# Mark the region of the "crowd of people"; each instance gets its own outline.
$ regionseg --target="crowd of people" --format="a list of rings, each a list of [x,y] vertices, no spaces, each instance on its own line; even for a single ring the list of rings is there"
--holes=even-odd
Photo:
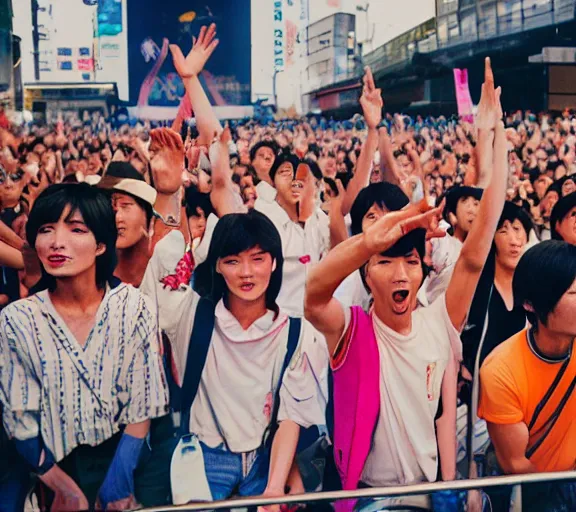
[[[146,121],[117,126],[97,114],[80,119],[59,117],[55,124],[5,127],[0,130],[0,511],[20,512],[31,503],[40,510],[120,510],[249,496],[274,498],[323,490],[382,487],[497,475],[576,470],[576,355],[572,354],[576,300],[576,116],[570,110],[559,114],[503,113],[488,58],[474,125],[455,118],[429,118],[384,114],[383,94],[366,68],[358,116],[344,123],[315,118],[259,123],[253,120],[220,125],[198,77],[218,44],[215,26],[203,27],[188,55],[172,45],[173,63],[183,82],[192,119],[179,116],[171,127],[153,127]],[[451,492],[335,504],[343,510],[509,510],[519,502],[515,488],[465,493]],[[566,511],[576,509],[576,484],[558,482],[522,487],[521,510]]]

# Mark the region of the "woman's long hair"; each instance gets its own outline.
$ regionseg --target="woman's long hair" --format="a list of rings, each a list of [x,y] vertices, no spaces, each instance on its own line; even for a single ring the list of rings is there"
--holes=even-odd
[[[114,212],[110,200],[106,193],[85,183],[75,184],[66,184],[50,185],[36,200],[30,213],[26,228],[26,235],[29,245],[34,248],[39,230],[43,225],[58,222],[66,208],[70,207],[69,217],[77,211],[82,215],[84,222],[95,238],[97,243],[106,245],[106,251],[96,258],[96,285],[101,289],[111,282],[117,262],[116,253],[116,246],[117,232]],[[45,271],[42,266],[42,277],[39,283],[30,291],[34,293],[46,289],[53,291],[56,287],[56,279]]]
[[[258,246],[263,251],[270,254],[272,259],[276,261],[276,267],[272,273],[269,285],[266,291],[266,307],[274,311],[278,311],[276,300],[281,288],[283,263],[282,246],[279,233],[271,221],[265,215],[253,210],[247,213],[224,215],[218,222],[215,228],[206,261],[199,265],[195,271],[194,288],[198,294],[209,299],[216,303],[222,299],[226,300],[228,289],[223,276],[216,271],[217,262],[221,258],[238,254]]]

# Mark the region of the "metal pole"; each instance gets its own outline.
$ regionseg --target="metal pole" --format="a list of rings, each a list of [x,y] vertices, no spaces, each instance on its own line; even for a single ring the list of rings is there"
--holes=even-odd
[[[158,507],[146,509],[146,512],[209,511],[227,509],[236,509],[281,504],[293,504],[326,501],[332,502],[337,500],[348,499],[392,497],[414,495],[426,495],[437,491],[456,490],[464,491],[474,489],[479,489],[545,482],[566,482],[576,480],[576,471],[541,473],[461,480],[379,488],[360,489],[351,491],[338,491],[311,493],[296,495],[284,496],[280,498],[267,498],[257,497],[233,499],[206,503],[192,503],[184,505]],[[193,478],[193,476],[182,474],[181,478]]]
[[[38,14],[39,8],[37,0],[31,0],[31,10],[33,30],[32,34],[33,38],[33,47],[34,65],[34,69],[35,81],[40,81],[40,63],[39,40],[40,40],[38,22]]]

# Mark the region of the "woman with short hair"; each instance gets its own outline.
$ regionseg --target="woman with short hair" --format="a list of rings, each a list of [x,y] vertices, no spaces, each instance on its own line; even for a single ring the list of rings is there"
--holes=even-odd
[[[3,421],[19,452],[39,475],[41,483],[49,489],[47,496],[53,510],[82,510],[93,508],[98,501],[103,508],[126,509],[135,506],[134,474],[148,432],[151,419],[166,414],[168,395],[159,350],[159,336],[156,308],[142,293],[112,277],[117,262],[115,248],[117,234],[112,207],[106,194],[86,184],[63,184],[50,187],[38,197],[30,214],[26,230],[28,242],[36,251],[42,267],[42,276],[32,296],[9,305],[0,316],[0,398],[4,407]]]
[[[287,486],[294,492],[299,490],[289,478],[301,428],[324,424],[325,402],[317,398],[317,386],[309,362],[319,358],[315,351],[325,354],[323,343],[317,343],[311,324],[290,317],[276,305],[282,282],[283,260],[281,238],[273,223],[261,213],[253,211],[245,214],[228,214],[221,217],[215,227],[206,259],[195,271],[194,289],[187,278],[166,287],[166,275],[174,265],[163,266],[159,263],[170,258],[171,248],[162,242],[157,245],[140,289],[159,304],[161,327],[168,337],[173,355],[172,375],[183,396],[171,395],[171,401],[177,411],[182,440],[172,460],[173,475],[172,486],[175,504],[192,500],[223,499],[236,495],[251,496],[262,494],[273,497],[282,496]],[[191,448],[182,442],[190,437],[193,433],[203,457],[203,467],[206,480],[203,493],[199,494],[200,469],[196,474],[184,461]]]

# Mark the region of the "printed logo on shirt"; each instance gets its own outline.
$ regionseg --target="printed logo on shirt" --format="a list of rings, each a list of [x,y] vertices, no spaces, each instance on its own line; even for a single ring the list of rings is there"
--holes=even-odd
[[[434,390],[435,386],[435,378],[437,363],[431,363],[427,365],[426,373],[426,377],[427,397],[429,401],[435,401],[435,394]]]
[[[300,263],[305,264],[309,263],[311,260],[311,259],[310,255],[306,255],[299,258]]]
[[[273,396],[272,392],[269,392],[266,396],[263,410],[264,418],[265,416],[267,422],[270,422],[271,418],[273,402]]]

